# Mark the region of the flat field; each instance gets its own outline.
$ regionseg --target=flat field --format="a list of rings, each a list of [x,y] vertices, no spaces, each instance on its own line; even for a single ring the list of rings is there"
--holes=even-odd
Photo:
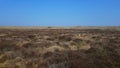
[[[6,28],[1,27],[0,30],[0,68],[120,68],[120,28],[114,29],[114,27],[110,29],[96,29],[97,27],[91,29],[69,28],[54,28],[52,29],[51,27],[40,29],[35,29],[29,28],[25,29],[15,28],[11,29],[10,27]]]

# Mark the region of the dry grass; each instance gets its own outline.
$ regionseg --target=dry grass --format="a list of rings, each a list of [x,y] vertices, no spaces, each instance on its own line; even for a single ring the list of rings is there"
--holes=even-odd
[[[58,46],[52,46],[47,48],[46,47],[45,52],[52,52],[61,51],[65,51],[65,48]]]
[[[120,31],[113,30],[109,30],[91,29],[92,30],[84,29],[55,29],[49,28],[51,29],[0,29],[0,68],[54,68],[52,67],[59,68],[103,68],[119,68],[120,66],[120,59],[118,59],[120,56]],[[67,67],[66,65],[67,63]]]

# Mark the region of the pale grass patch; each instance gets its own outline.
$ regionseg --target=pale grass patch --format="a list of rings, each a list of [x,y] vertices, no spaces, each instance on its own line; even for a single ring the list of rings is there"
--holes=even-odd
[[[90,45],[84,45],[82,46],[78,49],[87,50],[91,48]]]
[[[56,50],[60,51],[64,51],[66,50],[62,47],[55,45],[57,46],[52,46],[45,49],[45,52],[55,52]]]
[[[74,45],[75,46],[69,46],[70,50],[74,50],[72,51],[77,50],[78,50],[78,47]]]
[[[4,36],[8,35],[6,34],[0,34],[1,37]]]

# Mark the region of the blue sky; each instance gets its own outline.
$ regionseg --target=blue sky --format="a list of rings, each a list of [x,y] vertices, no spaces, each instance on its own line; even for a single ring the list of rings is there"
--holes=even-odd
[[[120,0],[0,0],[0,26],[120,26]]]

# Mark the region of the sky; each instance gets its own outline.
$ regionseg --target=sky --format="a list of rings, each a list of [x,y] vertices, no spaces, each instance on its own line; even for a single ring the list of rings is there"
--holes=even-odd
[[[0,26],[120,26],[120,0],[0,0]]]

